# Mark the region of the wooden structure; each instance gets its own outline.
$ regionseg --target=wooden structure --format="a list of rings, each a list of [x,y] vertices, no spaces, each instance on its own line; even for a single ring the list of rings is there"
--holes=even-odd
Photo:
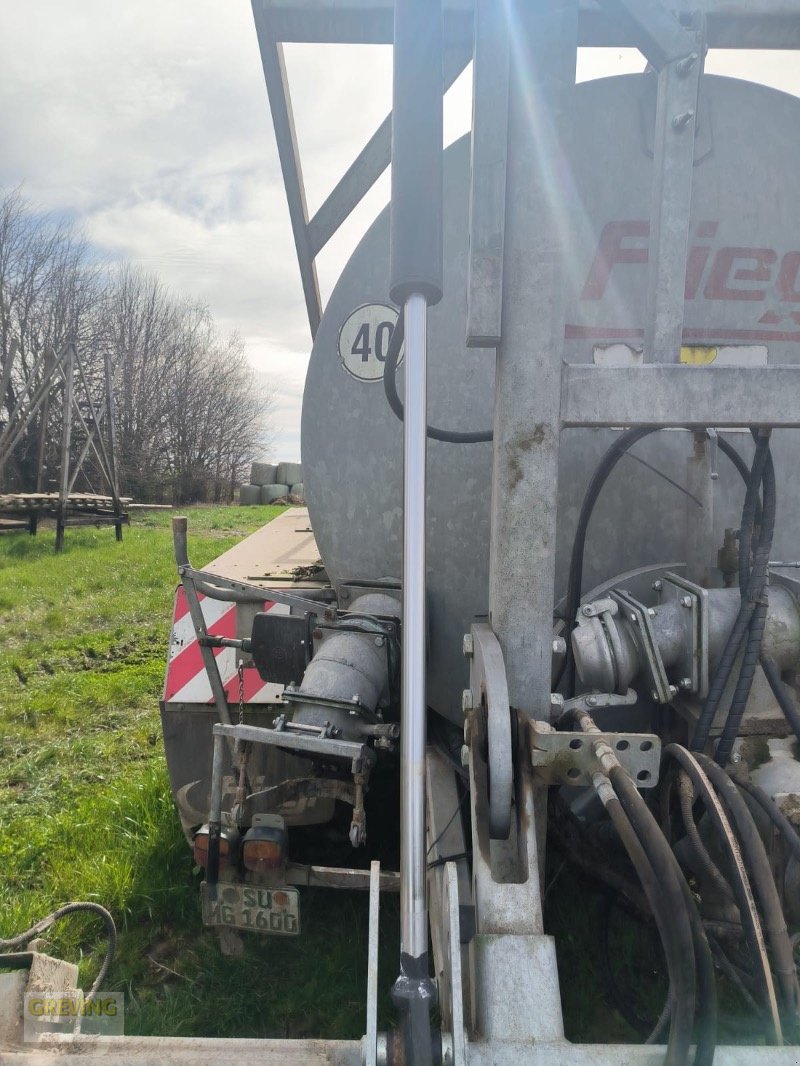
[[[0,371],[0,402],[8,406],[6,421],[0,424],[0,486],[5,468],[18,445],[33,432],[38,432],[38,444],[35,491],[0,495],[0,519],[20,520],[35,534],[40,518],[54,518],[56,523],[56,551],[62,550],[66,525],[95,524],[114,524],[117,540],[122,540],[122,525],[129,520],[119,493],[110,359],[107,352],[100,368],[91,373],[74,342],[67,342],[57,354],[51,347],[42,350],[26,373],[18,374],[13,401],[9,401],[9,389],[18,348],[13,342]],[[60,437],[57,492],[44,492],[48,435],[52,408],[60,406]],[[89,458],[94,459],[96,474],[100,476],[105,493],[96,493],[89,480],[87,468]],[[90,492],[74,492],[80,475]]]

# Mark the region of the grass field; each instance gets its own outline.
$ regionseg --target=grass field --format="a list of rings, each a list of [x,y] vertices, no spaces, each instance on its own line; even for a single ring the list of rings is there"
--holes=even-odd
[[[158,713],[176,576],[167,512],[138,516],[119,545],[110,530],[69,529],[63,555],[53,555],[53,531],[0,535],[0,937],[17,934],[67,900],[92,899],[110,908],[120,931],[119,950],[106,987],[124,992],[128,1034],[358,1038],[365,1030],[367,894],[304,889],[301,901],[302,936],[294,939],[249,937],[242,959],[223,958],[214,932],[201,927],[198,875],[184,841],[169,790]],[[608,1003],[596,962],[605,949],[601,932],[609,917],[606,894],[572,874],[556,852],[548,853],[546,923],[556,939],[567,1036],[581,1041],[636,1040],[636,1035]],[[628,923],[615,911],[611,942],[621,986],[644,1019],[657,1016],[666,988],[658,949],[649,931]],[[280,512],[282,508],[205,508],[188,511],[192,563],[202,566]],[[67,919],[48,934],[50,951],[81,962],[81,980],[86,989],[100,966],[104,948],[98,920],[81,916]],[[394,1024],[388,993],[397,971],[397,897],[382,898],[381,959],[382,1025]]]
[[[168,787],[158,713],[176,576],[167,512],[138,516],[119,545],[109,529],[69,529],[63,555],[53,555],[53,532],[44,527],[36,538],[20,533],[0,536],[0,937],[15,935],[68,899],[92,899],[110,908],[120,929],[120,944],[108,987],[125,991],[127,1033],[178,1035],[358,1036],[363,1032],[366,979],[366,899],[363,894],[337,893],[333,922],[324,891],[306,890],[302,906],[303,935],[296,939],[250,938],[243,959],[223,958],[215,934],[200,925],[198,876],[183,838]],[[189,510],[190,548],[193,563],[201,566],[282,511],[278,507],[219,508]],[[86,988],[99,968],[104,948],[98,921],[80,916],[67,919],[48,934],[51,950],[81,961],[81,978]],[[386,900],[382,987],[389,988],[395,963],[396,904]]]

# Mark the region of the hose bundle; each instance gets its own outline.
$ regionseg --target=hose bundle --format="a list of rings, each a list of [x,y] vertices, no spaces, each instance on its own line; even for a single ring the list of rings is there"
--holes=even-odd
[[[697,1034],[697,1046],[693,1062],[698,1066],[710,1066],[714,1057],[717,1011],[713,958],[703,925],[684,875],[661,829],[637,788],[610,748],[600,739],[596,749],[604,769],[593,776],[593,784],[638,877],[652,912],[663,948],[669,976],[670,988],[667,1004],[648,1042],[659,1040],[664,1026],[669,1025],[666,1066],[678,1066],[687,1062],[695,1029]],[[573,708],[567,710],[558,724],[560,728],[576,722],[585,734],[600,734],[587,711]]]
[[[747,479],[747,488],[742,514],[739,545],[739,574],[742,597],[741,607],[726,643],[689,747],[694,751],[701,751],[706,747],[711,729],[738,656],[742,652],[742,660],[735,689],[715,753],[715,761],[723,767],[727,764],[743,718],[761,652],[768,602],[767,573],[776,517],[776,492],[774,468],[770,451],[770,430],[753,432],[756,448],[752,466]],[[756,514],[760,510],[760,524],[756,527]],[[763,489],[763,502],[759,508],[759,495]]]
[[[724,769],[736,740],[759,661],[791,727],[800,739],[800,717],[784,687],[776,664],[761,654],[767,607],[768,564],[776,517],[776,489],[769,430],[752,430],[757,447],[750,469],[735,449],[720,436],[719,445],[747,484],[740,531],[739,571],[742,601],[692,739],[691,749],[670,743],[663,752],[671,771],[662,778],[663,832],[635,785],[608,745],[595,745],[605,772],[594,774],[594,787],[642,885],[663,945],[670,982],[669,996],[649,1042],[659,1039],[669,1024],[667,1064],[687,1062],[693,1029],[698,1033],[694,1063],[709,1064],[713,1061],[716,1026],[715,965],[735,983],[745,1000],[759,1009],[768,1043],[782,1044],[785,1035],[797,1036],[800,998],[792,941],[789,936],[776,883],[759,831],[742,793],[746,793],[767,813],[794,856],[800,859],[800,836],[768,796],[753,783],[733,778]],[[571,628],[580,605],[586,537],[594,506],[612,470],[630,447],[654,429],[638,428],[623,432],[601,460],[585,493],[571,555],[565,615]],[[703,922],[694,897],[668,839],[672,792],[677,785],[685,835],[692,853],[714,890],[735,903],[739,923]],[[713,760],[702,753],[739,654],[742,664]],[[697,812],[704,809],[724,857],[722,870],[709,854],[696,824]],[[733,963],[710,930],[719,935],[743,938],[749,962]],[[562,717],[559,728],[571,720],[587,733],[599,733],[586,710],[572,708]],[[574,667],[569,641],[563,688],[569,696],[574,692]]]

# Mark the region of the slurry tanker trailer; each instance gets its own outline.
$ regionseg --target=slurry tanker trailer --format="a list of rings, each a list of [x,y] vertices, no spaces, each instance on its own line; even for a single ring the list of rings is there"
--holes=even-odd
[[[313,342],[303,401],[302,450],[307,511],[291,510],[202,571],[191,567],[191,529],[179,518],[174,529],[179,578],[161,717],[171,782],[187,842],[203,871],[201,914],[234,947],[239,935],[303,935],[303,886],[360,887],[370,892],[369,979],[361,1042],[175,1041],[159,1046],[182,1061],[501,1064],[630,1063],[796,1063],[798,1052],[797,926],[800,921],[800,630],[798,430],[800,426],[800,99],[760,85],[703,73],[708,48],[800,48],[798,0],[504,0],[253,0],[255,20]],[[670,989],[647,1044],[572,1045],[565,1040],[555,945],[542,920],[545,841],[556,811],[578,866],[642,908],[661,940]],[[313,217],[308,217],[281,43],[294,42],[394,43],[394,108]],[[322,309],[314,259],[391,161],[392,201],[367,230]],[[397,1027],[377,1032],[379,901],[390,890],[400,893],[400,953],[393,990]],[[755,1047],[716,1047],[718,972],[735,982],[751,1006]],[[575,84],[577,46],[639,47],[645,72]],[[471,133],[442,151],[442,94],[471,61],[474,115]],[[369,798],[399,780],[399,869],[385,868]],[[113,1062],[162,1057],[154,1044],[106,1039],[102,1054]],[[333,866],[308,846],[319,826],[339,834],[351,858]],[[96,1054],[73,1036],[72,1054]]]

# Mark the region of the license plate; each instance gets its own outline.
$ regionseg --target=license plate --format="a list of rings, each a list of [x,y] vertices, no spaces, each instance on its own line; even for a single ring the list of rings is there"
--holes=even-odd
[[[210,900],[207,882],[201,884],[202,914],[204,924],[215,926],[221,925],[276,935],[295,935],[300,933],[299,912],[299,893],[297,889],[288,887],[268,888],[222,882],[217,884],[216,900]]]

